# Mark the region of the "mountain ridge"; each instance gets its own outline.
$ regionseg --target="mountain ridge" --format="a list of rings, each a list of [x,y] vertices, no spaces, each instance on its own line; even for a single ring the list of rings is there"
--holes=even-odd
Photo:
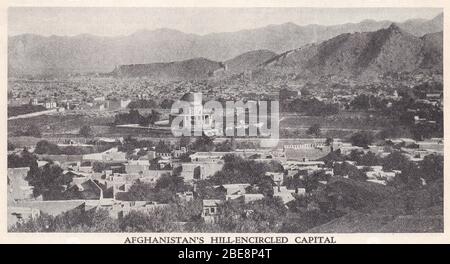
[[[153,30],[141,30],[126,36],[111,37],[82,34],[75,36],[43,36],[32,34],[26,34],[8,37],[8,65],[23,74],[35,74],[51,72],[56,70],[66,72],[88,72],[92,71],[105,72],[110,72],[118,65],[177,61],[200,57],[216,61],[225,61],[247,52],[255,50],[269,50],[276,53],[281,53],[312,43],[318,43],[344,33],[371,31],[388,26],[388,21],[375,21],[365,20],[359,23],[349,23],[340,25],[328,26],[314,25],[300,26],[293,23],[288,23],[232,32],[212,33],[204,35],[189,34],[176,30],[164,28]],[[416,20],[398,24],[417,34],[438,32],[442,30],[442,15],[431,20],[421,21]]]
[[[345,33],[317,44],[308,44],[296,49],[279,54],[274,53],[268,50],[257,50],[244,53],[232,59],[222,62],[218,62],[203,58],[199,58],[175,62],[122,65],[112,74],[118,77],[147,77],[157,79],[185,80],[194,78],[225,77],[248,71],[266,70],[268,76],[272,73],[294,74],[306,78],[332,75],[356,78],[376,77],[385,73],[398,72],[412,72],[420,70],[430,70],[438,73],[442,73],[442,52],[443,36],[442,32],[431,33],[418,37],[406,32],[393,22],[389,27],[370,32]]]
[[[120,65],[110,73],[116,77],[142,77],[144,76],[152,79],[161,80],[184,80],[205,79],[213,76],[215,71],[224,67],[222,63],[200,57],[186,60],[164,63],[163,62],[146,64],[140,64]]]
[[[304,76],[338,75],[351,77],[362,76],[373,76],[390,72],[411,72],[422,69],[429,69],[442,72],[442,33],[433,33],[427,34],[422,37],[417,37],[405,31],[393,23],[387,28],[371,32],[346,33],[317,44],[306,45],[300,48],[283,53],[264,63],[261,68],[284,73],[294,73]]]

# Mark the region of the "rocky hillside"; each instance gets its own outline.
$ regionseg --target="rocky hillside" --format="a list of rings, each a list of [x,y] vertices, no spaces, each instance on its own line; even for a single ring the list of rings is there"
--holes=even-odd
[[[188,60],[176,62],[164,63],[138,64],[122,65],[116,68],[112,73],[115,77],[146,77],[157,80],[195,80],[206,79],[214,75],[214,72],[224,67],[222,63],[213,61],[203,58],[197,58]]]
[[[421,63],[421,68],[426,69],[431,69],[442,73],[443,69],[443,31],[435,33],[427,34],[422,37],[423,45],[422,49],[423,59]]]
[[[257,50],[253,51],[247,52],[236,57],[232,59],[225,61],[224,63],[226,66],[228,71],[232,73],[240,73],[246,70],[253,70],[262,65],[262,64],[270,59],[274,58],[277,54],[271,51],[267,50]]]
[[[116,68],[112,73],[118,77],[140,77],[145,76],[149,78],[163,80],[180,80],[205,79],[214,76],[226,77],[232,74],[241,73],[246,70],[255,71],[263,71],[269,74],[274,72],[278,74],[294,74],[298,76],[307,78],[325,76],[339,76],[369,78],[392,72],[412,72],[422,70],[442,73],[442,54],[443,36],[442,32],[427,34],[422,37],[417,37],[404,31],[393,23],[389,27],[372,32],[362,32],[342,34],[318,44],[310,44],[278,55],[268,50],[258,50],[247,52],[224,62],[218,62],[202,58],[191,59],[182,61],[165,63],[135,64],[123,65]]]
[[[345,33],[349,33],[375,31],[388,26],[393,22],[365,20],[359,23],[351,23],[330,26],[312,25],[300,26],[293,23],[287,23],[279,25],[271,25],[261,28],[231,32],[215,33],[204,35],[189,34],[172,29],[142,30],[127,36],[109,37],[103,37],[84,34],[75,36],[43,36],[28,34],[8,37],[8,65],[14,70],[8,71],[12,74],[38,74],[58,72],[111,72],[117,65],[138,64],[178,61],[201,57],[216,61],[225,61],[244,53],[256,50],[268,50],[279,54],[308,44],[321,42]],[[411,20],[397,24],[401,29],[417,37],[421,37],[425,34],[443,31],[443,19],[441,15],[431,20]]]
[[[442,72],[442,33],[429,34],[422,37],[418,37],[406,32],[393,23],[389,27],[373,32],[351,33],[343,34],[318,44],[310,44],[294,50],[286,52],[262,64],[265,69],[285,73],[295,73],[301,76],[312,76],[335,75],[354,77],[355,76],[376,76],[380,74],[391,72],[410,72],[422,69],[433,69]]]
[[[175,62],[163,63],[138,64],[122,65],[117,67],[112,73],[115,77],[144,77],[161,80],[193,80],[204,79],[215,76],[225,77],[231,74],[241,73],[247,70],[254,70],[269,59],[277,55],[269,50],[257,50],[245,53],[224,62],[217,62],[203,58],[199,58]]]

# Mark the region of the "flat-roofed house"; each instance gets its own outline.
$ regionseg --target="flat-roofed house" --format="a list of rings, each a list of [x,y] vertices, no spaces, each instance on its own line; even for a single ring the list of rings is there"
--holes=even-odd
[[[232,195],[241,194],[245,194],[246,192],[246,188],[250,186],[250,184],[246,183],[240,183],[236,184],[224,184],[216,187],[223,187],[226,191],[226,195]]]
[[[150,165],[150,164],[149,160],[129,160],[127,164],[125,165],[125,169],[126,173],[131,174],[142,174],[147,171],[149,171]]]
[[[106,151],[99,153],[95,153],[83,155],[82,158],[84,160],[98,161],[113,162],[123,162],[127,161],[126,157],[126,153],[118,151],[118,150],[117,146],[116,148],[112,148]]]
[[[266,172],[266,174],[265,175],[271,178],[275,184],[276,183],[278,185],[282,185],[283,183],[284,177],[284,173],[282,172]]]
[[[223,201],[222,200],[212,199],[204,199],[203,202],[203,207],[201,216],[206,223],[214,223],[216,222],[219,215],[219,205],[223,203]]]
[[[291,190],[286,188],[286,186],[281,186],[277,187],[273,187],[273,191],[274,191],[273,197],[280,197],[284,204],[286,204],[296,199],[295,198],[293,195],[297,192],[295,190]]]
[[[226,195],[226,200],[234,200],[238,199],[243,202],[246,203],[248,203],[264,199],[264,195],[260,193],[257,193],[253,194],[238,194]]]
[[[7,174],[8,182],[8,200],[25,200],[33,198],[33,186],[30,186],[26,178],[30,169],[29,167],[23,167],[21,168],[8,168]]]
[[[25,221],[29,219],[34,219],[39,216],[43,214],[51,215],[52,216],[56,216],[66,212],[74,210],[78,210],[85,211],[86,205],[88,203],[92,203],[92,201],[95,205],[99,201],[73,200],[57,200],[53,201],[22,201],[15,203],[8,204],[8,214],[7,219],[8,223],[8,227],[15,225],[16,223]]]
[[[74,178],[73,183],[68,189],[63,192],[63,196],[65,200],[98,200],[103,199],[103,191],[101,187],[91,179],[87,179],[83,177],[79,178]]]
[[[216,162],[198,162],[182,163],[181,166],[182,166],[181,177],[183,177],[185,181],[201,180],[206,179],[213,176],[214,174],[222,169],[224,165],[224,160],[220,160]]]
[[[224,159],[222,158],[227,154],[229,154],[229,152],[197,152],[195,153],[190,155],[190,158],[192,162],[216,162]]]
[[[40,216],[40,210],[35,208],[21,207],[16,207],[8,205],[7,210],[7,223],[8,227],[14,226],[15,224],[19,223],[23,223],[31,219],[35,219]]]
[[[322,142],[318,142],[316,143],[295,144],[287,145],[283,145],[283,149],[285,153],[286,160],[297,161],[317,160],[327,155],[331,151],[331,147]]]

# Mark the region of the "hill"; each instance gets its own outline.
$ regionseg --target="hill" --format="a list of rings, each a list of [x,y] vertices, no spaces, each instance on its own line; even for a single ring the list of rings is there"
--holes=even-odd
[[[330,26],[312,25],[300,26],[293,23],[287,23],[279,25],[271,25],[255,29],[232,32],[215,33],[204,35],[189,34],[179,31],[165,28],[154,30],[141,30],[127,36],[105,37],[85,34],[74,36],[43,36],[27,34],[8,37],[8,66],[12,68],[10,74],[39,74],[73,72],[111,72],[117,65],[138,64],[178,61],[201,57],[216,61],[225,61],[244,53],[256,50],[267,50],[277,53],[282,53],[312,43],[318,43],[345,33],[349,33],[375,31],[389,26],[392,22],[388,21],[365,20],[359,23],[351,23]],[[418,37],[443,30],[442,15],[430,20],[413,20],[397,24],[401,29]]]
[[[246,70],[253,70],[255,69],[264,62],[277,55],[269,50],[257,50],[245,53],[224,62],[218,62],[202,58],[198,58],[181,61],[165,63],[136,64],[124,65],[118,66],[111,74],[117,77],[145,77],[158,80],[194,80],[205,79],[210,77],[217,76],[218,71],[225,73],[223,76],[231,74],[240,73]]]
[[[399,26],[404,30],[416,36],[422,36],[426,34],[440,32],[438,31],[443,31],[443,13],[442,13],[430,20],[422,20],[418,19],[405,21],[405,22],[400,24]]]
[[[359,182],[348,179],[344,180],[338,179],[336,181],[330,182],[324,193],[325,197],[338,197],[337,208],[345,214],[328,222],[310,229],[307,233],[366,233],[375,232],[390,233],[443,232],[443,200],[437,197],[442,197],[443,185],[442,180],[438,180],[420,188],[412,191],[366,182]]]
[[[216,70],[223,68],[223,63],[213,61],[203,58],[196,58],[183,61],[164,63],[138,64],[124,65],[119,66],[111,73],[117,77],[146,77],[158,80],[194,80],[205,79],[212,76]]]
[[[226,66],[228,71],[232,73],[240,73],[246,70],[255,70],[259,66],[268,60],[276,56],[277,54],[271,51],[267,50],[257,50],[253,51],[247,52],[236,57],[232,59],[225,61],[224,63]]]
[[[327,223],[311,229],[306,232],[309,233],[410,233],[433,232],[443,232],[443,215],[440,213],[430,213],[425,211],[412,215],[392,215],[356,212],[354,211]],[[442,207],[437,207],[435,208],[430,208],[438,211],[442,211]]]
[[[336,75],[351,77],[369,77],[391,72],[411,72],[423,69],[432,69],[442,72],[442,51],[442,33],[435,33],[419,37],[406,32],[396,25],[392,23],[389,27],[372,32],[350,33],[343,34],[318,44],[310,44],[297,49],[286,52],[264,63],[263,66],[266,70],[284,73],[294,73],[304,77],[313,76]]]
[[[423,59],[421,63],[420,67],[424,69],[431,69],[442,73],[443,69],[443,31],[424,35],[421,39],[423,41],[423,45],[422,49]]]

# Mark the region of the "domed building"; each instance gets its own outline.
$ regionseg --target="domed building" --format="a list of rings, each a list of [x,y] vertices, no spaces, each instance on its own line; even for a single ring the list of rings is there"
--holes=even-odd
[[[189,107],[187,108],[185,112],[181,111],[180,113],[176,114],[170,114],[170,124],[172,124],[173,119],[178,116],[183,117],[183,123],[179,125],[185,128],[185,124],[190,123],[193,130],[196,128],[196,125],[203,130],[212,129],[214,123],[212,117],[211,119],[212,113],[208,109],[208,111],[203,108],[202,93],[194,93],[190,92],[192,93],[187,93],[182,96],[180,100],[181,101],[189,103]]]

